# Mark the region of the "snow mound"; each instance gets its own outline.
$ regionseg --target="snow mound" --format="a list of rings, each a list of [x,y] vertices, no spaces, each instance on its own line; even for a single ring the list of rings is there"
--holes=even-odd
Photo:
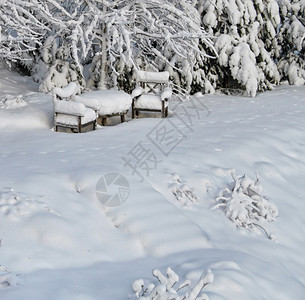
[[[0,129],[18,130],[39,129],[50,129],[53,124],[53,108],[51,95],[47,95],[38,93],[28,92],[30,93],[20,94],[16,96],[10,95],[5,95],[1,97],[0,102]]]

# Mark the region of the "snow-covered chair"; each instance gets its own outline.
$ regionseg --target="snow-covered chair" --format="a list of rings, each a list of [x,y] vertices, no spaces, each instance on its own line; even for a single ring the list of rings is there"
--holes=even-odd
[[[93,109],[87,108],[84,104],[75,102],[74,103],[73,98],[78,91],[78,85],[74,82],[72,82],[63,88],[55,87],[52,92],[53,103],[54,113],[54,121],[55,131],[58,131],[58,127],[69,128],[73,130],[77,130],[80,134],[84,126],[92,125],[94,131],[96,127],[96,121],[97,117],[96,113]]]
[[[168,71],[160,72],[137,71],[136,82],[136,88],[132,92],[132,118],[138,115],[139,111],[161,112],[163,117],[168,117],[168,110],[169,100],[172,95],[172,91],[169,85],[169,75]]]

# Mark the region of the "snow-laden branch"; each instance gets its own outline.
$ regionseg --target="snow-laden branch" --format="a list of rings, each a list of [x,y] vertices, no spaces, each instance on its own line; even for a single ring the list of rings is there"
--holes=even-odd
[[[165,0],[124,0],[88,0],[64,1],[48,0],[44,1],[32,0],[6,0],[0,9],[1,43],[1,55],[11,59],[13,53],[15,58],[25,58],[20,54],[26,51],[33,51],[38,45],[44,63],[51,67],[57,68],[54,64],[60,61],[73,63],[81,77],[83,67],[85,63],[92,61],[91,77],[96,86],[107,86],[107,81],[112,80],[112,84],[116,84],[116,79],[126,68],[167,70],[179,74],[178,76],[172,76],[185,84],[184,88],[190,90],[192,78],[192,69],[197,57],[212,57],[216,53],[213,43],[213,36],[204,31],[201,25],[200,16],[195,6],[191,1]],[[209,53],[203,50],[202,43],[209,49]],[[180,85],[180,81],[175,83]]]

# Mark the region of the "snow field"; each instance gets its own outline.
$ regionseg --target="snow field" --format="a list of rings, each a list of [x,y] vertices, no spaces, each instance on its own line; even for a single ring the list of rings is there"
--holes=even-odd
[[[0,158],[1,162],[0,215],[0,298],[12,300],[21,299],[82,299],[133,299],[132,282],[141,279],[157,283],[151,271],[158,268],[164,275],[169,266],[182,280],[189,279],[194,285],[203,273],[211,269],[215,280],[203,289],[211,300],[230,299],[302,299],[305,291],[303,253],[305,248],[304,233],[304,177],[305,173],[304,144],[304,87],[281,87],[253,98],[204,95],[200,98],[211,112],[193,113],[191,131],[166,157],[146,136],[159,124],[160,118],[141,118],[120,124],[118,119],[113,121],[116,126],[99,127],[96,131],[79,134],[52,131],[51,96],[32,92],[30,84],[14,90],[8,87],[18,79],[9,73],[0,79],[0,88],[8,85],[4,93],[2,88],[0,98],[5,95],[16,96],[29,93],[25,98],[26,107],[0,107]],[[275,221],[266,224],[266,230],[276,236],[276,241],[269,240],[262,231],[250,232],[241,227],[236,228],[220,209],[212,211],[218,193],[232,182],[232,170],[241,175],[245,174],[255,181],[257,171],[260,178],[264,196],[278,207],[279,214]],[[95,196],[96,184],[101,176],[110,172],[117,172],[127,177],[130,185],[130,196],[124,204],[116,208],[104,207]],[[158,165],[142,182],[122,161],[139,141],[158,157]],[[169,120],[176,120],[188,105],[186,101],[171,112]],[[10,84],[2,78],[15,78]],[[185,130],[180,122],[180,129]]]

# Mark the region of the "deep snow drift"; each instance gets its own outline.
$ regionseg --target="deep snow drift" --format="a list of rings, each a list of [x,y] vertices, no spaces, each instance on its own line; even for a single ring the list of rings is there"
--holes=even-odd
[[[305,192],[305,135],[305,87],[283,86],[254,98],[214,95],[199,96],[182,103],[170,103],[171,114],[167,120],[149,115],[121,124],[114,118],[109,126],[81,134],[53,131],[51,96],[37,93],[30,79],[0,70],[0,154],[1,160],[0,195],[0,299],[136,299],[132,287],[137,279],[158,284],[151,271],[157,269],[164,274],[169,266],[180,278],[181,283],[187,278],[193,287],[202,275],[210,270],[215,279],[202,290],[211,299],[302,299],[305,294],[304,228]],[[238,176],[247,175],[253,183],[258,175],[264,199],[279,210],[272,222],[263,221],[253,228],[235,227],[236,223],[226,217],[224,206],[211,210],[220,202],[215,200],[225,188],[232,188],[234,174]],[[112,174],[122,175],[129,183],[118,192],[126,191],[122,204],[116,207],[105,205],[105,194],[117,193],[109,184],[107,191],[102,191],[102,197],[96,193],[97,184],[104,178],[111,178]],[[234,208],[241,208],[236,201]]]

